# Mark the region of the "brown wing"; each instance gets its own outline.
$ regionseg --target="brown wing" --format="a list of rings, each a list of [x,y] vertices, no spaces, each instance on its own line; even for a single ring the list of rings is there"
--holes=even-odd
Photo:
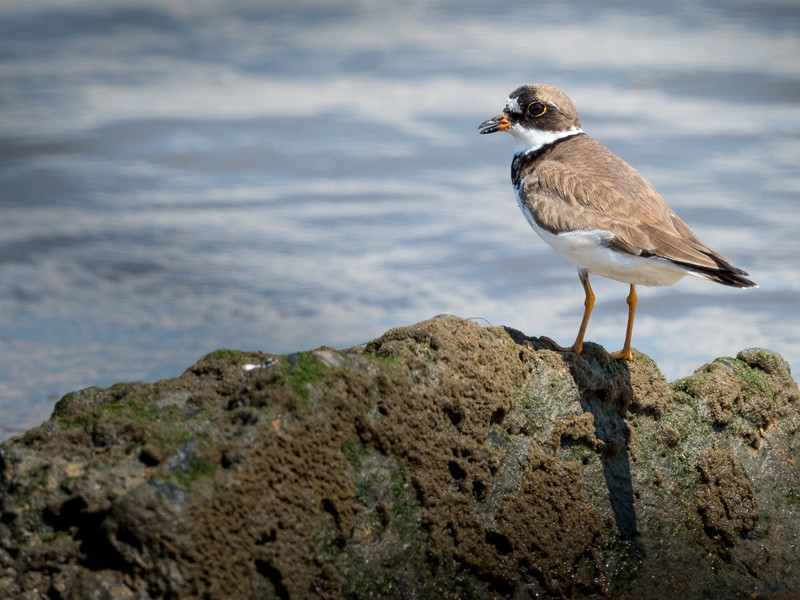
[[[651,184],[634,169],[591,137],[582,135],[564,141],[558,144],[536,164],[532,175],[525,180],[521,194],[539,226],[553,233],[578,230],[608,230],[615,235],[609,246],[617,251],[639,256],[657,256],[670,260],[707,276],[721,269],[732,274],[745,274],[703,243],[670,208]]]

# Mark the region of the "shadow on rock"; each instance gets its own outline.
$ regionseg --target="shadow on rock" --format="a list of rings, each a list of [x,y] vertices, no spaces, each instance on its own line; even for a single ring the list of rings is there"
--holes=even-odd
[[[626,540],[634,540],[637,534],[633,487],[628,446],[630,431],[624,417],[633,395],[629,366],[626,361],[611,359],[602,348],[593,344],[588,344],[582,356],[567,359],[571,374],[578,385],[582,409],[593,416],[595,435],[603,444],[600,457],[603,467],[603,474],[608,491],[610,504],[620,536]]]

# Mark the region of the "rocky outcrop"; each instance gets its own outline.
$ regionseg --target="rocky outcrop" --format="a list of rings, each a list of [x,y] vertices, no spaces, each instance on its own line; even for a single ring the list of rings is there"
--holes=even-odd
[[[325,348],[283,356],[222,350],[208,355],[175,380],[86,389],[63,397],[48,422],[0,445],[0,598],[76,598],[751,598],[800,593],[800,395],[784,360],[767,350],[747,350],[702,367],[692,376],[669,385],[650,358],[636,352],[633,362],[611,360],[601,347],[588,343],[581,356],[559,354],[513,330],[446,316],[388,332],[363,348],[341,351]]]

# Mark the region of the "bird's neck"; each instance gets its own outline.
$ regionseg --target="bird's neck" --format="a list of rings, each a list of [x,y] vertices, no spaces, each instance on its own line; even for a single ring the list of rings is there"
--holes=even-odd
[[[572,127],[568,129],[559,131],[554,131],[522,128],[512,124],[509,131],[517,143],[516,155],[526,154],[539,151],[545,147],[553,144],[558,141],[584,132],[578,127]]]
[[[574,128],[570,130],[558,132],[549,132],[559,134],[545,138],[543,143],[516,152],[512,161],[511,168],[511,177],[513,185],[517,188],[521,186],[528,170],[530,166],[538,162],[541,157],[559,143],[570,138],[583,134],[582,130],[578,128]]]

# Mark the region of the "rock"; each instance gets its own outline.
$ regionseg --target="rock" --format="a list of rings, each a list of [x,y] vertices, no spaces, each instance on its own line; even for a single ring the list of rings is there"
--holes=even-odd
[[[711,539],[719,539],[723,553],[727,548],[736,547],[737,539],[752,531],[758,518],[757,503],[754,490],[741,465],[729,451],[709,450],[700,455],[696,467],[700,475],[700,485],[697,493],[698,499],[697,505],[705,530]]]
[[[587,343],[581,356],[560,354],[515,330],[444,316],[391,331],[363,347],[340,351],[326,347],[285,356],[223,350],[207,355],[175,380],[86,389],[63,397],[46,423],[0,445],[0,597],[17,598],[341,598],[712,598],[791,597],[800,591],[800,394],[781,356],[755,348],[702,366],[691,376],[669,385],[650,358],[636,351],[633,362],[613,361],[601,347]]]

